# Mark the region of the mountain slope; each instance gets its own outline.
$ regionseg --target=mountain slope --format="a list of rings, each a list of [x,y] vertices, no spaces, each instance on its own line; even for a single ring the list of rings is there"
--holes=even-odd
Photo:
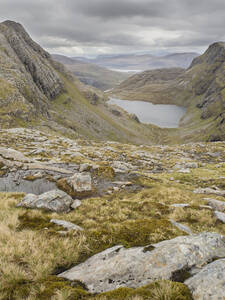
[[[107,69],[99,66],[95,64],[77,60],[61,55],[52,55],[53,59],[65,65],[73,74],[79,78],[79,80],[85,84],[93,86],[104,91],[112,88],[117,85],[124,80],[129,77],[129,74],[125,72],[125,73],[113,71]]]
[[[219,42],[211,45],[204,54],[194,59],[190,66],[186,71],[174,74],[174,70],[163,70],[147,71],[136,75],[127,79],[111,92],[115,95],[127,99],[133,99],[149,101],[160,104],[161,103],[176,104],[187,107],[187,113],[183,120],[183,124],[187,127],[186,134],[184,126],[180,131],[183,138],[187,140],[192,139],[221,140],[225,140],[225,43]],[[172,80],[167,80],[167,74]]]
[[[93,87],[89,87],[83,84],[75,77],[61,64],[53,60],[50,55],[31,39],[24,29],[20,24],[11,21],[7,21],[0,24],[0,109],[1,116],[0,121],[0,127],[5,128],[22,126],[25,127],[34,127],[49,131],[55,131],[71,137],[83,137],[102,140],[111,140],[140,143],[146,142],[149,143],[158,142],[166,136],[165,132],[159,128],[152,126],[147,126],[137,123],[129,114],[122,110],[109,106],[103,93]]]
[[[199,54],[192,52],[188,53],[175,53],[163,56],[154,56],[150,54],[134,54],[112,55],[100,55],[94,59],[84,59],[85,61],[93,63],[106,68],[122,70],[137,70],[142,71],[151,69],[166,68],[187,68],[195,57],[197,57]]]

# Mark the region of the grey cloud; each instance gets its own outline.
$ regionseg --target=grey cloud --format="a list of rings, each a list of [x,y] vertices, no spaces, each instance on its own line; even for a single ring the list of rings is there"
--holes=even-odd
[[[0,7],[1,13],[0,22],[6,19],[10,19],[22,23],[32,37],[49,51],[63,51],[72,55],[74,47],[81,53],[125,52],[145,50],[154,51],[167,50],[171,52],[178,49],[181,51],[191,51],[197,49],[204,49],[212,42],[225,39],[224,29],[225,25],[224,10],[225,12],[225,0],[206,0],[202,1],[188,0],[88,0],[0,0]]]

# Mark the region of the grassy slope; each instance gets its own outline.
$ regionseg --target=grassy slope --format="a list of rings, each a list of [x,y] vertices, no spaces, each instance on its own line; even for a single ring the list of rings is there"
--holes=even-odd
[[[191,300],[188,290],[182,284],[162,281],[145,287],[134,290],[125,288],[95,296],[88,294],[78,282],[71,286],[69,282],[58,278],[54,275],[64,269],[83,261],[92,255],[114,245],[121,244],[127,247],[148,245],[162,240],[169,239],[184,233],[172,226],[167,220],[172,219],[190,227],[195,233],[206,231],[212,231],[225,234],[224,225],[216,220],[212,211],[198,206],[206,203],[203,195],[192,193],[195,188],[215,185],[224,190],[224,182],[221,178],[225,171],[224,163],[218,164],[217,158],[208,158],[207,151],[224,153],[224,143],[216,144],[188,145],[177,147],[170,147],[162,149],[158,147],[140,147],[141,151],[145,151],[157,158],[157,154],[163,154],[164,158],[160,160],[163,169],[173,166],[181,160],[177,154],[179,152],[193,153],[202,157],[197,169],[192,169],[190,174],[178,173],[175,169],[171,174],[164,170],[157,174],[147,174],[147,166],[139,173],[138,182],[145,188],[136,193],[125,191],[117,192],[111,195],[101,197],[84,199],[81,206],[68,214],[49,213],[36,210],[19,209],[14,206],[22,199],[23,194],[0,193],[0,262],[1,274],[0,299],[20,300],[24,299],[31,300],[48,300],[99,299],[104,300],[119,299],[142,300],[147,299],[160,300],[168,299]],[[59,232],[60,228],[48,222],[52,218],[63,219],[74,223],[84,228],[84,232],[72,232],[66,236],[60,236]],[[121,152],[135,161],[133,147],[128,145],[116,144],[112,146],[119,153],[111,152],[107,155],[115,155],[114,159],[117,160]],[[190,203],[190,208],[173,208],[169,206],[174,203]],[[8,146],[16,148],[15,139],[9,135],[7,139]],[[99,147],[99,151],[103,150],[102,143],[92,144]],[[49,147],[57,147],[58,144],[51,143]],[[213,196],[219,200],[224,201],[223,197]],[[84,141],[77,141],[81,146]],[[62,155],[61,162],[65,161]],[[89,150],[84,147],[84,151]]]
[[[62,56],[53,55],[53,58],[58,61],[64,64],[68,70],[69,70],[84,83],[95,87],[102,90],[106,90],[110,89],[114,87],[127,78],[129,75],[128,73],[124,73],[120,72],[112,71],[103,67],[94,64],[71,59],[66,57],[66,59]]]

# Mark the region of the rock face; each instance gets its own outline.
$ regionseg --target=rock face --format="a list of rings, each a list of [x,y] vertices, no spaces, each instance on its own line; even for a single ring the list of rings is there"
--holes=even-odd
[[[0,58],[0,103],[1,101],[0,109],[5,119],[10,118],[11,115],[25,119],[29,118],[30,115],[40,112],[46,116],[48,109],[48,101],[52,99],[62,92],[63,88],[63,84],[57,72],[54,67],[49,54],[33,41],[21,25],[15,22],[10,21],[6,21],[0,24]]]
[[[221,299],[221,300],[225,299],[225,259],[220,259],[216,261],[211,263],[204,267],[201,271],[191,278],[185,281],[185,284],[189,287],[193,294],[193,298],[197,300],[203,299],[206,300],[217,300]]]
[[[42,209],[57,212],[69,212],[71,208],[72,202],[73,204],[73,199],[68,195],[64,192],[59,190],[53,190],[42,194],[38,196],[33,194],[27,194],[21,202],[17,206],[17,207],[21,207],[37,209]]]
[[[177,281],[184,281],[187,271],[198,268],[216,258],[224,257],[225,249],[225,237],[215,233],[205,233],[207,232],[196,235],[176,237],[177,238],[152,245],[153,250],[148,251],[148,247],[139,247],[126,249],[122,246],[116,246],[94,256],[90,258],[85,262],[59,275],[61,277],[71,280],[78,280],[84,283],[92,293],[97,293],[107,291],[126,286],[134,288],[148,284],[157,279],[169,279]]]

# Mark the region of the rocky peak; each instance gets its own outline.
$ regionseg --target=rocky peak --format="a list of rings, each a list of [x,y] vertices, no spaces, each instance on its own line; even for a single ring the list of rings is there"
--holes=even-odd
[[[194,65],[199,64],[200,64],[204,62],[208,64],[223,63],[225,60],[225,42],[217,42],[212,44],[211,44],[207,50],[204,54],[194,59],[190,67],[191,69]]]

